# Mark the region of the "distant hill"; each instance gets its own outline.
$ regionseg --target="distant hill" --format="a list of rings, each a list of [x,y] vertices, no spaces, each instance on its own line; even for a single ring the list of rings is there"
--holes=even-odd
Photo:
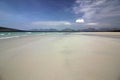
[[[0,31],[23,31],[21,30],[10,28],[4,27],[0,27]]]
[[[4,27],[0,27],[0,31],[4,32],[7,31],[11,31],[18,32],[16,31],[25,32],[29,31],[34,32],[120,32],[120,29],[114,28],[109,29],[107,28],[96,29],[94,28],[81,29],[75,30],[70,28],[66,28],[61,30],[53,29],[38,29],[26,30],[22,30],[11,28]]]
[[[27,31],[38,32],[120,32],[120,29],[118,28],[101,28],[97,29],[95,28],[91,28],[79,29],[65,28],[61,30],[51,28],[49,29],[32,29]]]

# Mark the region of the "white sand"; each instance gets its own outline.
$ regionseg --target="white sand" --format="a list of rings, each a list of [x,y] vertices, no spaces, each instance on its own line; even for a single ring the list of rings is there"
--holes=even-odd
[[[42,36],[37,35],[35,36],[31,36],[19,38],[8,39],[4,40],[0,40],[0,80],[120,80],[120,39],[118,38],[103,37],[95,36],[79,35],[79,33],[65,34],[67,35],[60,34],[56,34],[52,33],[54,34],[49,34]],[[106,34],[110,35],[112,34],[116,35],[120,35],[120,33],[88,33],[91,34],[100,34],[104,35]]]

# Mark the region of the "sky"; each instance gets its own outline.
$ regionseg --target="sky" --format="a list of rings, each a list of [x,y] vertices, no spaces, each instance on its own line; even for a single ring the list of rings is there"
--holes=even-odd
[[[19,29],[25,30],[36,29],[47,29],[51,28],[60,29],[68,28],[77,29],[87,28],[91,27],[96,28],[119,28],[120,30],[120,0],[0,0],[0,26],[2,26]]]

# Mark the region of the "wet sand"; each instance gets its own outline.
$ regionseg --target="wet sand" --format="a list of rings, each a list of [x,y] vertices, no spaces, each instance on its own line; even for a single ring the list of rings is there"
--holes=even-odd
[[[69,33],[59,34],[51,33],[53,34],[38,35],[26,36],[15,38],[0,40],[0,80],[120,80],[120,37],[119,39],[120,33]]]

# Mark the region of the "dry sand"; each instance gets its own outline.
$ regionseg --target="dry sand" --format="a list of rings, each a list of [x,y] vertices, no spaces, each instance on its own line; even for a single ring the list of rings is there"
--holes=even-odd
[[[78,33],[62,34],[58,34],[52,33],[54,34],[38,35],[15,38],[3,40],[0,40],[0,80],[120,80],[120,38],[109,37],[105,37],[108,35],[116,36],[114,35],[120,36],[120,33]],[[106,35],[104,36],[98,36],[96,35]]]

